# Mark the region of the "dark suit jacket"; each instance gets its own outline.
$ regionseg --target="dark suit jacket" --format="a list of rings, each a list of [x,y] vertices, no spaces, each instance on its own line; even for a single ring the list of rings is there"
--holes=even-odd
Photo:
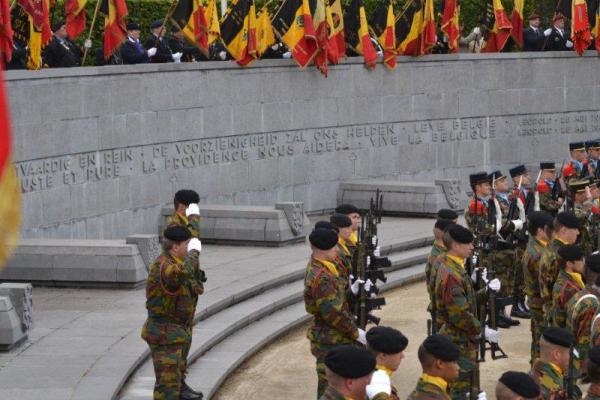
[[[54,35],[49,45],[43,50],[43,61],[51,68],[60,68],[80,66],[81,64],[82,53],[79,47],[69,40],[65,40],[62,42]]]
[[[159,40],[156,36],[152,35],[144,42],[144,48],[149,49],[156,46],[157,52],[153,57],[149,58],[152,63],[162,63],[173,62],[172,55],[172,51],[168,43],[168,38],[164,37]]]
[[[146,50],[142,45],[142,52],[137,48],[135,43],[128,39],[121,45],[121,56],[124,64],[131,64],[148,63],[151,61],[147,55]]]
[[[523,51],[542,51],[544,46],[545,40],[546,39],[541,28],[538,28],[537,31],[530,26],[523,30]]]
[[[566,45],[567,40],[569,39],[569,35],[565,30],[562,36],[559,31],[553,26],[552,31],[546,42],[545,51],[566,51],[570,50]]]

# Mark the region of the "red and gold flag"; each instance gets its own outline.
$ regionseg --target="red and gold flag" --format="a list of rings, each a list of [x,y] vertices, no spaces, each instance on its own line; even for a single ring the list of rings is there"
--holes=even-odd
[[[341,0],[327,1],[326,8],[327,20],[329,31],[329,36],[327,49],[327,53],[329,61],[334,64],[338,64],[341,58],[346,56],[344,30],[343,16],[341,4]]]
[[[180,28],[184,36],[189,42],[194,44],[205,57],[208,57],[208,33],[207,22],[204,8],[202,4],[201,0],[179,0],[171,16],[172,22]]]
[[[49,0],[17,0],[17,4],[21,7],[28,16],[29,24],[28,43],[29,51],[27,65],[28,69],[36,70],[42,68],[42,58],[41,56],[43,47],[49,43],[52,38],[52,33],[49,20]]]
[[[21,195],[15,168],[12,164],[11,159],[11,137],[8,104],[5,93],[1,58],[0,61],[0,194],[0,221],[2,221],[2,228],[0,231],[0,269],[2,269],[11,255],[18,242],[21,217]]]
[[[267,8],[264,6],[257,18],[257,51],[259,56],[262,56],[272,45],[276,43],[276,39],[274,34],[270,16]]]
[[[314,59],[315,65],[324,76],[327,77],[328,69],[328,53],[327,55],[328,48],[329,34],[326,10],[325,0],[316,0],[314,4],[313,21],[316,36],[317,48],[318,51]]]
[[[523,18],[524,0],[515,0],[513,10],[511,16],[511,20],[512,28],[511,35],[516,44],[522,49],[523,43]]]
[[[208,0],[206,10],[206,17],[208,29],[208,41],[209,47],[217,39],[220,37],[220,26],[217,8],[215,0]]]
[[[348,45],[354,49],[359,54],[363,55],[366,69],[374,69],[376,66],[377,55],[369,34],[369,30],[365,10],[361,0],[352,0],[344,15],[344,23],[345,35]]]
[[[396,34],[400,41],[399,48],[399,54],[417,56],[422,55],[422,42],[424,23],[424,0],[413,0],[410,4],[405,13],[404,17],[400,17],[396,24]]]
[[[494,21],[493,25],[490,23],[489,25],[493,27],[488,34],[486,46],[482,50],[482,52],[499,52],[503,49],[511,34],[512,28],[512,24],[508,18],[503,7],[501,0],[491,0],[491,3],[488,3],[488,9],[491,5],[492,10],[487,10]]]
[[[589,46],[592,40],[591,35],[590,23],[589,23],[587,7],[585,0],[572,0],[572,18],[571,22],[572,26],[571,32],[575,51],[581,56]]]
[[[284,0],[274,16],[272,23],[275,31],[284,43],[290,50],[294,59],[300,67],[304,68],[310,64],[317,54],[318,50],[315,32],[310,11],[308,0]]]
[[[0,0],[0,63],[4,58],[4,61],[9,62],[12,56],[13,40],[13,32],[11,22],[10,9],[9,0]]]
[[[128,16],[128,9],[125,0],[103,0],[99,10],[105,15],[104,34],[103,38],[104,44],[103,46],[105,59],[110,58],[120,47],[123,41],[127,38],[125,18]]]
[[[221,36],[228,51],[240,66],[247,66],[257,58],[256,19],[254,0],[233,0],[222,20],[221,25]]]
[[[370,26],[374,34],[377,38],[379,44],[383,50],[384,54],[384,64],[390,69],[394,69],[396,66],[396,57],[397,53],[396,49],[395,20],[392,0],[388,0],[380,3],[373,14],[370,22]]]
[[[437,37],[435,17],[434,6],[434,0],[425,0],[424,17],[424,21],[422,45],[423,45],[422,52],[424,54],[430,53],[432,47],[436,45],[437,41]]]
[[[66,27],[69,38],[74,39],[84,32],[86,28],[86,16],[85,7],[88,0],[66,0],[65,3]]]
[[[457,53],[459,50],[460,28],[459,22],[460,8],[459,0],[445,0],[444,5],[442,18],[441,29],[446,35],[448,38],[449,53]],[[521,1],[523,0],[516,0]]]

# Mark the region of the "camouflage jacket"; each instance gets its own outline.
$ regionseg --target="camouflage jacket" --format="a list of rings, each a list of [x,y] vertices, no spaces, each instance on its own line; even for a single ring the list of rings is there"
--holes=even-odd
[[[552,192],[554,185],[560,183],[549,180],[542,180],[544,181],[539,181],[536,187],[539,196],[539,200],[540,210],[545,211],[553,215],[557,213],[562,204],[552,198]]]
[[[561,269],[553,288],[552,303],[552,316],[553,326],[566,327],[567,311],[567,302],[578,292],[585,288],[581,283],[576,281],[566,270]]]
[[[189,219],[184,215],[179,214],[175,213],[168,218],[166,226],[175,225],[181,225],[185,226],[189,229],[192,234],[192,237],[199,238],[200,231],[199,229],[200,221],[200,217]]]
[[[433,383],[425,381],[421,376],[417,383],[415,390],[408,396],[407,400],[450,400],[448,393],[439,386]]]
[[[587,394],[584,400],[600,400],[600,384],[596,383],[592,383],[588,389]]]
[[[431,301],[433,294],[435,286],[435,282],[437,273],[437,269],[436,262],[437,258],[447,250],[444,245],[440,242],[434,241],[429,255],[426,262],[425,269],[427,288],[429,296]]]
[[[557,251],[559,247],[564,246],[563,242],[555,238],[548,245],[545,252],[542,255],[539,265],[539,276],[540,294],[543,305],[544,316],[548,325],[552,323],[551,315],[552,299],[552,291],[559,272]]]
[[[473,344],[481,333],[481,325],[477,315],[477,295],[474,289],[470,278],[462,265],[450,257],[447,252],[438,259],[439,264],[434,294],[434,304],[437,310],[438,319],[443,323],[438,333],[447,335],[458,345]]]
[[[484,227],[487,222],[488,214],[488,200],[471,197],[469,200],[469,202],[464,214],[467,225],[470,230],[475,233],[480,231],[482,224]]]
[[[347,277],[351,274],[352,266],[352,259],[355,247],[350,245],[349,241],[344,241],[340,238],[338,242],[339,258],[339,265],[342,270],[343,274]]]
[[[582,370],[582,366],[579,360],[586,360],[588,357],[588,352],[591,347],[591,326],[593,318],[598,312],[600,305],[597,295],[600,295],[595,289],[588,287],[578,292],[571,298],[567,304],[567,314],[566,327],[574,335],[579,356],[577,360],[576,367],[581,375]]]
[[[540,388],[541,394],[540,398],[546,400],[554,399],[559,393],[563,392],[563,384],[564,380],[563,373],[558,367],[550,364],[539,359],[536,359],[530,372],[530,375],[539,386]]]
[[[579,222],[581,226],[580,233],[577,239],[577,243],[582,247],[586,255],[592,252],[592,247],[590,231],[590,226],[589,219],[592,207],[592,203],[590,200],[586,200],[584,203],[580,204],[576,203],[573,207],[573,211]]]
[[[196,251],[191,251],[183,262],[176,259],[168,253],[161,254],[150,267],[146,287],[146,306],[148,317],[142,330],[142,338],[151,344],[165,344],[184,343],[189,337],[189,330],[191,326],[195,310],[195,298],[203,292],[203,287],[196,284],[194,277],[194,265],[197,265],[197,259],[200,254]]]
[[[540,262],[543,254],[546,250],[546,245],[537,240],[534,236],[530,236],[528,242],[522,261],[522,265],[524,276],[525,287],[524,289],[525,293],[528,297],[528,304],[530,308],[541,310],[543,303],[541,298],[539,280]]]
[[[327,386],[325,390],[325,391],[321,397],[319,397],[319,400],[346,400],[346,397],[340,393],[334,388],[330,386]]]
[[[313,342],[324,344],[352,344],[358,335],[357,326],[346,297],[346,286],[342,281],[338,272],[333,272],[321,261],[312,257],[307,266],[304,284],[304,298],[306,311],[314,317],[313,325],[309,328],[307,336]]]

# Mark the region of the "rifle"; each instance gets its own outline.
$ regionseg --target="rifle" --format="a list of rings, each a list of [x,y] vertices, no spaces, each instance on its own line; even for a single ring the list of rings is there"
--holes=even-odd
[[[569,361],[568,365],[567,374],[564,378],[563,383],[565,395],[565,399],[569,400],[573,400],[581,397],[581,393],[579,388],[575,383],[577,377],[575,371],[574,359],[579,357],[578,351],[576,349],[574,344],[570,346],[569,355]]]
[[[526,217],[530,212],[539,210],[539,197],[536,201],[537,188],[538,182],[541,176],[541,170],[540,170],[532,188],[528,194],[524,205],[525,213]],[[537,202],[537,207],[536,205]]]
[[[565,161],[562,162],[561,168],[559,172],[556,176],[554,182],[551,193],[552,200],[557,201],[561,196],[562,198],[563,191],[562,184],[560,180],[560,179],[562,175],[565,163]]]

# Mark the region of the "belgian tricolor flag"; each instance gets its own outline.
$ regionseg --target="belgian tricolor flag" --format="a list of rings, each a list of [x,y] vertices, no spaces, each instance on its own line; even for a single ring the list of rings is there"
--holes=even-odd
[[[0,0],[0,69],[3,69],[1,62],[9,62],[12,56],[13,40],[13,32],[11,22],[10,9],[9,0]]]
[[[17,3],[20,7],[21,12],[16,11],[13,15],[17,21],[27,19],[28,23],[20,23],[21,31],[19,36],[27,39],[29,50],[27,65],[28,69],[36,70],[42,68],[42,48],[49,43],[52,38],[52,33],[49,20],[49,0],[17,0]]]
[[[318,49],[309,1],[307,0],[284,0],[274,16],[272,23],[275,31],[282,41],[290,50],[294,59],[300,67],[304,68],[309,65],[317,54]]]
[[[328,56],[327,54],[329,38],[329,30],[325,0],[316,0],[313,14],[313,22],[315,30],[315,34],[317,45],[317,53],[314,59],[315,65],[325,77],[327,77],[328,69]]]
[[[119,49],[122,43],[127,38],[125,19],[128,14],[128,9],[125,0],[102,0],[100,11],[105,15],[104,34],[103,40],[104,42],[104,58],[106,59],[110,58],[112,54]]]
[[[208,48],[208,30],[206,17],[204,8],[202,4],[201,0],[179,0],[176,7],[171,15],[171,19],[174,24],[179,27],[187,40],[195,45],[206,58],[209,55]]]
[[[226,48],[239,65],[244,66],[248,65],[257,58],[256,21],[255,5],[253,0],[233,0],[221,22],[221,36]]]
[[[66,0],[65,3],[66,27],[69,38],[74,39],[84,32],[86,28],[86,18],[85,7],[87,3],[87,0]]]
[[[487,26],[492,27],[489,31],[486,41],[486,45],[482,50],[482,52],[500,52],[506,44],[511,34],[512,24],[508,18],[503,7],[501,0],[489,0],[487,10]]]
[[[338,64],[341,58],[346,56],[343,16],[341,4],[341,0],[334,0],[332,1],[327,1],[326,6],[326,10],[329,33],[329,38],[327,46],[327,53],[329,61],[334,64]]]
[[[443,13],[442,17],[441,30],[445,33],[448,38],[449,53],[457,53],[459,50],[460,28],[459,22],[460,8],[459,0],[445,0],[443,3]],[[516,0],[520,2],[524,0]]]
[[[373,69],[376,65],[377,55],[372,42],[371,42],[365,10],[361,0],[352,0],[349,6],[345,11],[344,20],[344,27],[347,44],[359,54],[363,55],[365,66],[369,69]]]
[[[393,0],[381,2],[374,13],[370,22],[371,29],[377,38],[380,45],[384,51],[384,64],[390,69],[394,69],[396,66],[396,47],[395,26],[394,28],[395,20],[393,6]]]
[[[572,0],[572,18],[571,22],[572,26],[571,33],[575,51],[581,56],[589,46],[591,42],[591,32],[587,8],[586,0]]]
[[[424,21],[424,0],[407,0],[400,16],[396,23],[396,37],[400,42],[398,50],[399,54],[417,56],[422,54],[421,40],[423,31]]]
[[[511,16],[511,20],[512,28],[511,35],[515,43],[522,49],[523,43],[523,18],[524,0],[515,0]]]

